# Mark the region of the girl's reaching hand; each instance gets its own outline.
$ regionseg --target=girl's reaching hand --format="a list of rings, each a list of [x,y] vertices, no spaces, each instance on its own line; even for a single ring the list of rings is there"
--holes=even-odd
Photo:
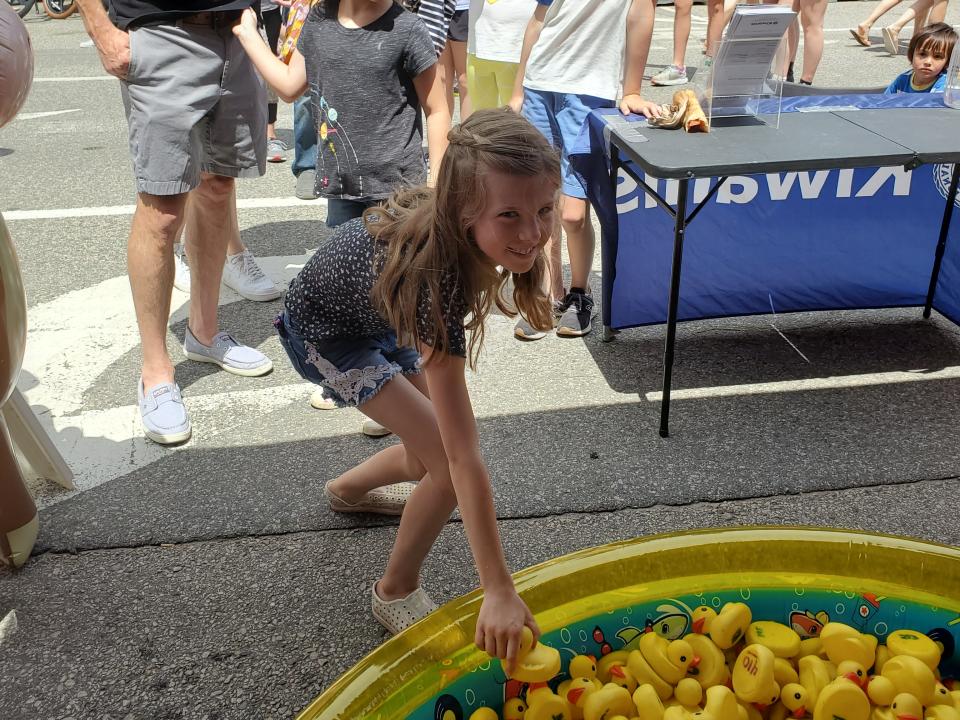
[[[232,29],[235,36],[239,37],[244,34],[250,32],[254,34],[258,34],[257,19],[256,13],[250,8],[246,8],[238,20],[233,26]]]
[[[478,618],[475,640],[476,645],[490,655],[505,660],[508,674],[513,671],[521,638],[522,626],[528,626],[534,634],[534,646],[540,635],[540,630],[529,609],[512,586],[501,591],[485,592]]]

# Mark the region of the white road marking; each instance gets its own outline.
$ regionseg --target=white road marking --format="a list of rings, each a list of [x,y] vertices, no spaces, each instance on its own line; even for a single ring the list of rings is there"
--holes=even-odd
[[[784,393],[864,387],[902,383],[960,379],[960,366],[951,366],[936,371],[916,370],[829,377],[723,386],[681,389],[672,389],[670,401],[751,395]],[[662,401],[662,391],[645,393],[645,400],[652,402]]]
[[[39,220],[73,218],[80,217],[101,217],[127,215],[133,215],[136,205],[130,205],[63,208],[40,209],[34,210],[17,210],[5,212],[3,217],[7,222],[23,220]],[[295,197],[270,197],[268,198],[254,198],[238,199],[237,204],[239,209],[276,208],[305,206],[326,207],[326,201],[321,198],[313,201],[300,199]]]
[[[54,116],[71,113],[80,112],[81,108],[77,108],[73,109],[30,113],[22,113],[17,116],[15,120],[30,120]]]

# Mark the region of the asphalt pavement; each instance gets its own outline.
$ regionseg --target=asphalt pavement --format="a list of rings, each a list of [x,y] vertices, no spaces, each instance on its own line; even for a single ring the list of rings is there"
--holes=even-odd
[[[125,270],[125,249],[134,195],[119,85],[104,74],[78,20],[27,20],[36,51],[36,82],[21,116],[0,132],[0,205],[18,249],[29,300],[28,353],[19,385],[77,476],[74,492],[38,479],[30,483],[40,509],[41,532],[34,556],[20,572],[0,570],[0,720],[107,718],[289,718],[385,638],[368,614],[369,588],[383,567],[395,531],[393,520],[335,515],[323,503],[321,484],[394,440],[364,438],[356,410],[316,411],[307,402],[310,391],[288,364],[269,324],[281,302],[251,303],[222,291],[221,326],[273,357],[277,369],[265,378],[241,378],[188,362],[180,349],[188,298],[176,290],[168,342],[194,423],[194,438],[181,448],[162,448],[142,438],[137,417],[138,340]],[[745,318],[686,323],[679,330],[670,439],[657,436],[663,327],[628,330],[606,345],[597,331],[582,339],[518,342],[508,318],[493,315],[479,372],[468,377],[511,568],[517,569],[582,548],[631,537],[700,527],[783,524],[860,528],[960,545],[955,513],[960,481],[956,434],[960,405],[960,329],[938,316],[923,322],[917,309],[815,313]],[[297,202],[288,163],[271,165],[265,178],[239,182],[239,218],[244,241],[278,282],[290,280],[325,233],[323,201]],[[816,79],[821,86],[879,86],[907,68],[906,59],[856,45],[846,30],[869,12],[869,3],[847,2],[828,6],[825,55]],[[424,586],[440,602],[471,590],[477,582],[460,523],[453,520],[426,564]],[[650,70],[669,62],[672,10],[660,8]],[[706,22],[698,5],[687,60],[695,66]],[[280,135],[292,141],[291,108],[281,106]],[[652,89],[650,96],[665,101],[673,90]],[[960,23],[956,5],[947,20]]]

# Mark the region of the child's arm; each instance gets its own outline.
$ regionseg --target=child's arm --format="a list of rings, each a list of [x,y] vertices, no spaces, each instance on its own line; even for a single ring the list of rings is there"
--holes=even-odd
[[[516,591],[503,554],[487,469],[481,455],[476,424],[465,380],[465,359],[444,354],[430,362],[429,348],[424,346],[424,367],[431,400],[435,411],[461,515],[484,593],[484,598],[478,618],[475,640],[478,647],[511,663],[515,659],[522,626],[527,625],[539,637],[539,629],[529,610]]]
[[[510,107],[518,113],[522,110],[524,94],[523,86],[525,71],[531,50],[539,38],[544,23],[544,19],[549,6],[538,3],[534,13],[525,30],[519,66],[517,71],[515,85],[510,103]]]
[[[240,19],[233,27],[233,31],[260,74],[284,102],[291,103],[301,96],[307,89],[307,80],[303,56],[295,49],[288,66],[275,56],[264,42],[258,31],[256,13],[248,7],[243,13]]]
[[[442,83],[436,82],[436,63],[415,77],[413,82],[417,93],[419,102],[425,113],[427,124],[427,137],[429,153],[429,165],[430,169],[428,183],[432,187],[435,182],[442,158],[448,146],[447,135],[452,122],[445,96],[445,89]]]
[[[641,97],[642,82],[652,38],[656,0],[632,0],[627,19],[626,63],[623,84],[623,97],[620,104],[620,109],[623,114],[637,113],[650,117],[660,117],[659,105]]]

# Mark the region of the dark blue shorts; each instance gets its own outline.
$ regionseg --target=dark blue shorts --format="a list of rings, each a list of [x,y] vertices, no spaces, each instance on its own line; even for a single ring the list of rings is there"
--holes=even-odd
[[[380,336],[339,339],[314,343],[305,340],[294,331],[284,313],[280,313],[273,321],[282,345],[295,369],[305,380],[327,388],[328,394],[339,407],[362,405],[398,374],[411,375],[420,373],[420,354],[412,348],[398,346],[396,336],[392,331]]]

